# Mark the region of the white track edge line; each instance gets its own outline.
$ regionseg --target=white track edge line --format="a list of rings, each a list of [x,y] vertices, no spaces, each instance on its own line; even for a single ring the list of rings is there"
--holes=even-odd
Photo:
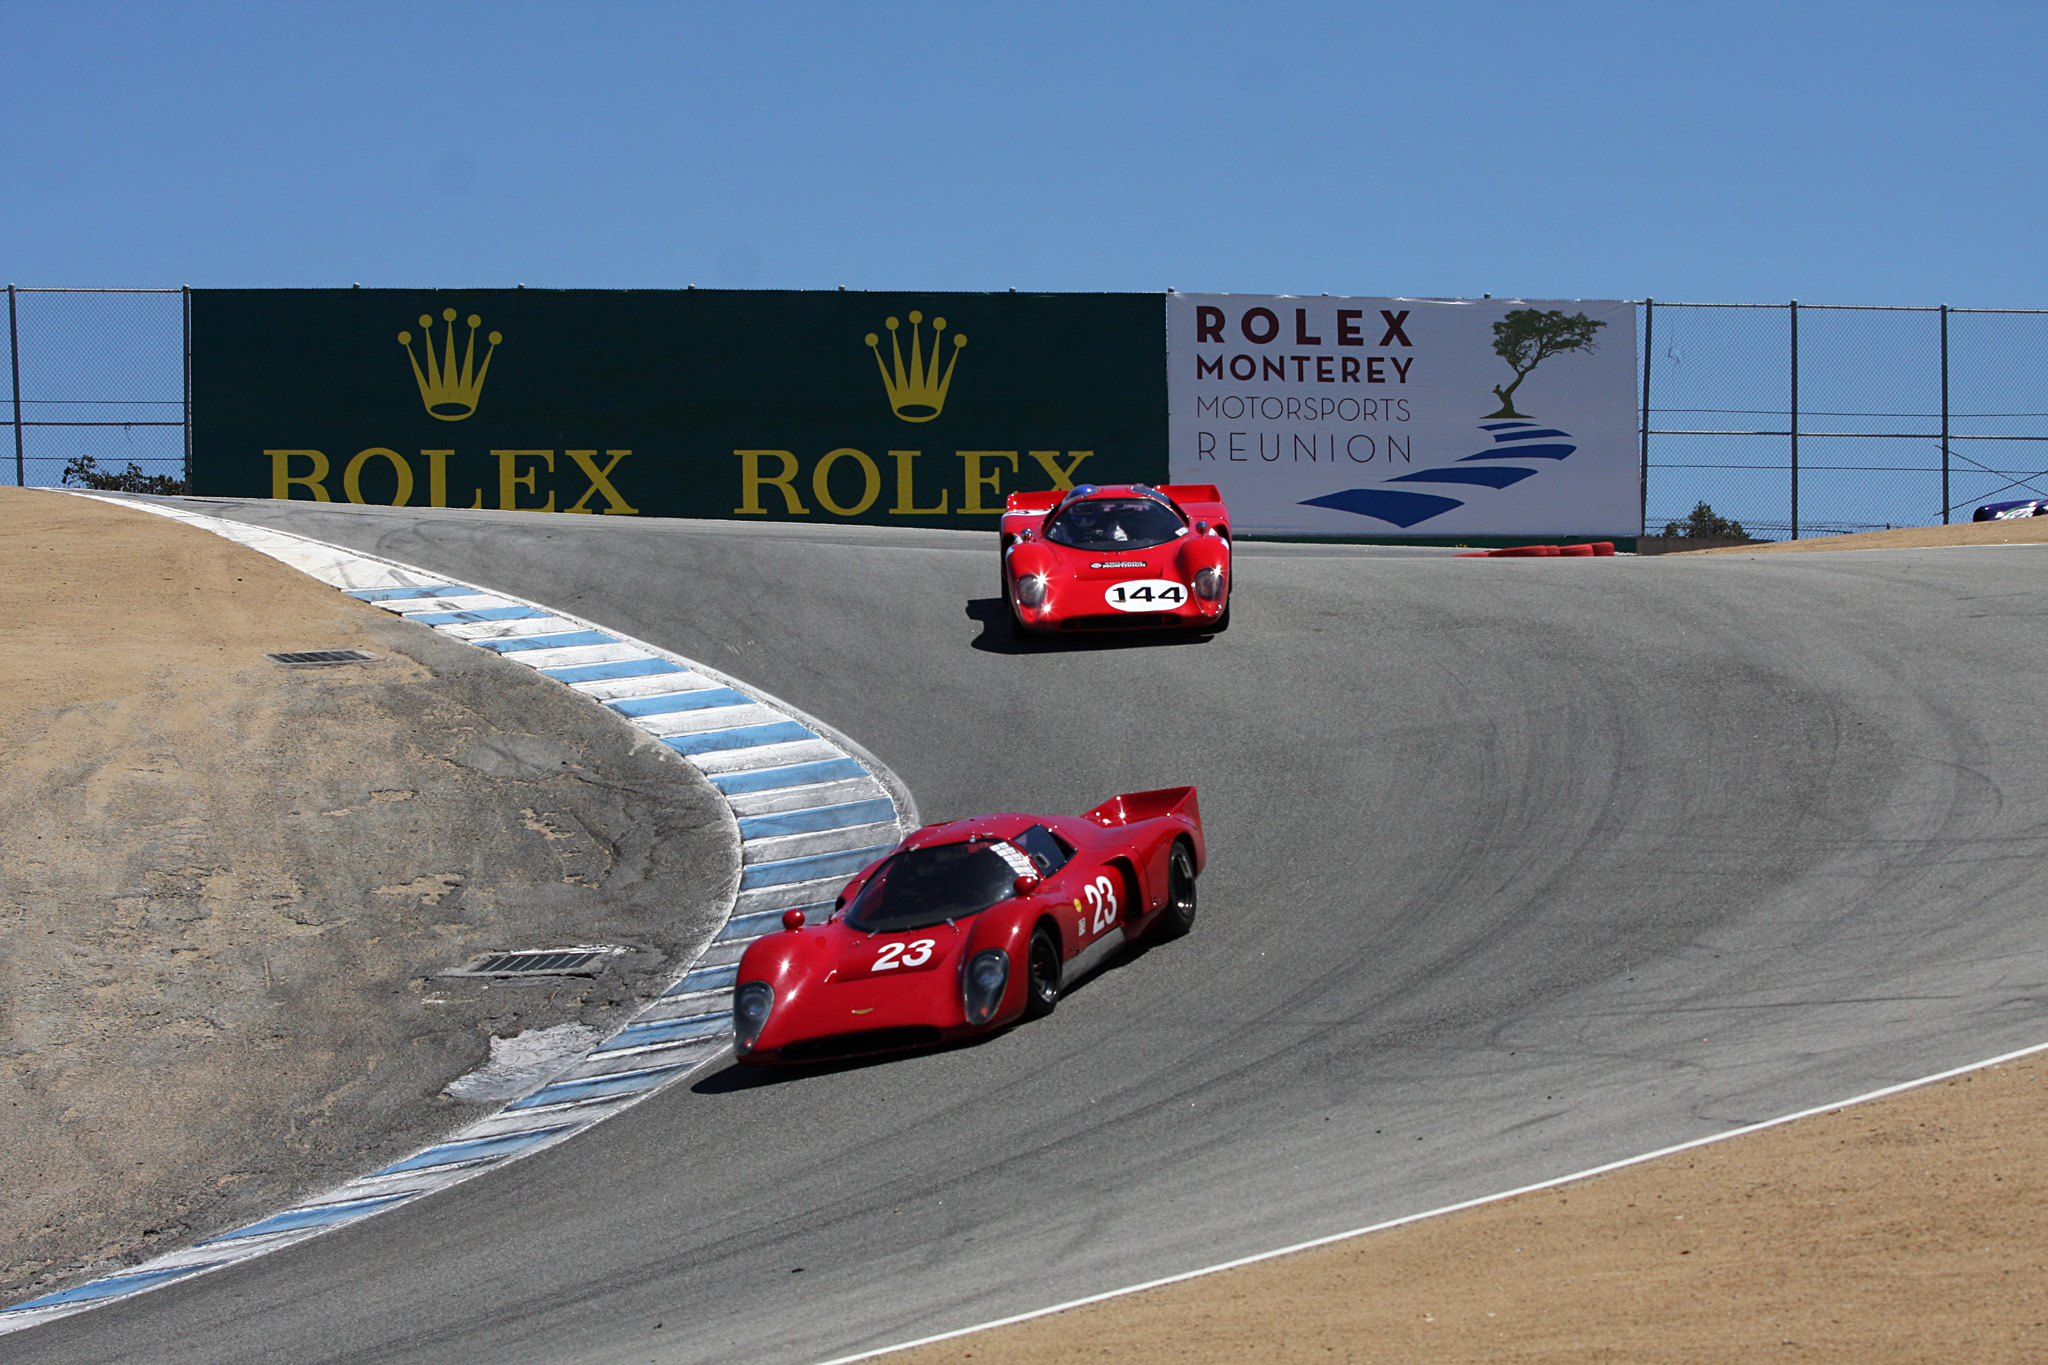
[[[817,1365],[848,1365],[1012,1325],[1264,1262],[1502,1201],[1563,1186],[1801,1120],[1826,1115],[2048,1051],[2048,1043],[2041,1043],[1844,1099],[1504,1191],[1258,1253],[1232,1260],[889,1346],[832,1358]]]

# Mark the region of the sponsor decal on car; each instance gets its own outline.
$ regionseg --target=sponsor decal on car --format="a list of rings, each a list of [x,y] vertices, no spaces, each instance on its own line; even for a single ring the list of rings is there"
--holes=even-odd
[[[1146,561],[1099,561],[1090,563],[1090,569],[1132,568],[1143,568],[1148,567]]]

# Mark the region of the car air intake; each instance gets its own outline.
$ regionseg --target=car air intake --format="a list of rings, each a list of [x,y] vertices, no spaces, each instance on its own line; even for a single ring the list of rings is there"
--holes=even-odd
[[[783,1060],[795,1062],[841,1059],[909,1049],[934,1044],[940,1040],[940,1030],[931,1026],[905,1026],[859,1032],[800,1042],[780,1049]]]

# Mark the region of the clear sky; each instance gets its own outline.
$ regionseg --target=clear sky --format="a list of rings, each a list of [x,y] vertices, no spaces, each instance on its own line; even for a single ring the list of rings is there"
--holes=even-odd
[[[2048,4],[2004,4],[1268,4],[528,3],[64,4],[1,0],[0,274],[22,285],[763,287],[1247,291],[2048,306]]]

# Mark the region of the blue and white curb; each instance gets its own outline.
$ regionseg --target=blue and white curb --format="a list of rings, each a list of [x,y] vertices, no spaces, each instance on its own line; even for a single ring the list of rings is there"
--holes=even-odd
[[[620,1029],[496,1112],[423,1150],[269,1217],[98,1279],[0,1310],[1,1335],[261,1255],[417,1199],[564,1140],[689,1076],[729,1051],[731,996],[740,955],[751,940],[775,930],[790,907],[818,918],[851,873],[879,856],[919,823],[913,799],[893,773],[858,745],[813,717],[704,665],[552,608],[311,539],[194,513],[162,503],[101,498],[182,521],[259,551],[361,600],[532,668],[582,694],[694,765],[722,793],[738,825],[742,863],[725,926],[665,992]]]

